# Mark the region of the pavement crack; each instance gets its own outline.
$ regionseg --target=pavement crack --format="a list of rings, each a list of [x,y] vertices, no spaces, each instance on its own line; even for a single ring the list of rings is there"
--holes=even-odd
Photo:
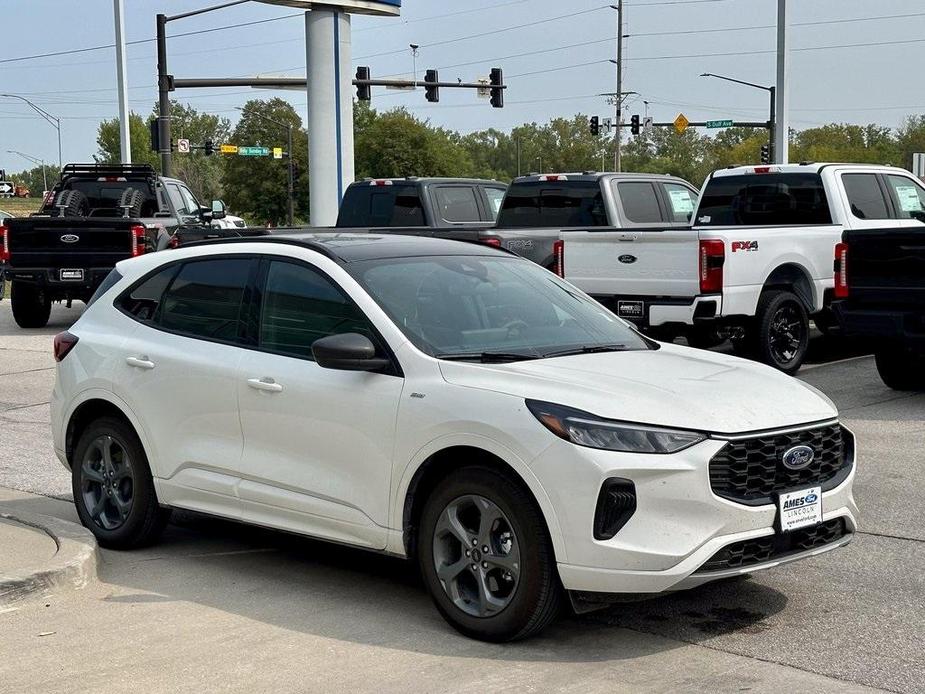
[[[841,413],[851,412],[857,410],[869,407],[911,398],[921,395],[920,393],[910,393],[867,403],[861,404],[846,408],[839,408]]]
[[[21,371],[12,372],[4,373],[0,373],[0,377],[9,376],[16,376],[24,374],[45,371],[53,371],[57,367],[40,367],[42,368],[29,369]]]
[[[16,405],[0,410],[0,414],[6,414],[4,413],[35,407],[45,405],[49,405],[51,401],[45,401],[37,403]]]
[[[857,531],[856,534],[897,540],[908,541],[919,543],[925,543],[925,539],[896,535],[866,531]]]

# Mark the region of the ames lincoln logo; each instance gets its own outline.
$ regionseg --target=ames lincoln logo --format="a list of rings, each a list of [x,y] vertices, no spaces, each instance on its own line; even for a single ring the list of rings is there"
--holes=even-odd
[[[65,234],[60,237],[61,241],[68,244],[72,244],[78,242],[80,239],[80,237],[74,234]]]
[[[786,450],[782,457],[782,462],[785,467],[792,470],[800,470],[806,468],[813,460],[815,456],[814,450],[810,447],[805,445],[799,445]]]

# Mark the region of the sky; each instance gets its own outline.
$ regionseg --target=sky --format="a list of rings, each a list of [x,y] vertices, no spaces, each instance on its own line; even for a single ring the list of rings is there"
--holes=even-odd
[[[601,0],[472,0],[468,2],[404,0],[401,18],[353,17],[353,65],[369,65],[374,77],[411,76],[415,63],[420,78],[426,68],[438,68],[441,80],[474,80],[501,66],[508,86],[504,109],[493,109],[469,90],[442,90],[439,105],[426,102],[423,92],[397,92],[374,87],[372,105],[379,110],[401,105],[434,124],[465,132],[491,127],[507,130],[518,124],[577,114],[609,116],[613,111],[600,94],[615,91],[616,12]],[[708,71],[762,84],[775,83],[776,0],[624,0],[624,90],[639,93],[628,97],[624,117],[637,113],[668,121],[681,112],[690,120],[724,119],[763,120],[767,118],[767,92],[699,76]],[[925,74],[918,67],[925,38],[925,2],[910,0],[789,0],[791,61],[790,126],[800,130],[829,122],[874,123],[896,127],[908,113],[925,113]],[[19,61],[36,54],[104,46],[114,41],[112,0],[0,0],[0,92],[24,95],[61,120],[64,162],[92,161],[99,120],[117,116],[115,54],[112,48]],[[168,35],[276,18],[271,21],[168,40],[169,71],[178,78],[305,74],[304,18],[294,9],[252,2],[168,24]],[[19,100],[0,97],[0,167],[13,172],[33,165],[6,150],[18,150],[51,163],[57,163],[56,130]],[[305,92],[229,88],[177,90],[172,97],[235,121],[245,100],[278,96],[288,99],[305,121]],[[157,97],[155,47],[151,40],[127,47],[130,108],[149,115]],[[215,0],[125,0],[127,41],[153,38],[156,13],[177,14],[219,2]],[[414,61],[410,43],[421,45]]]

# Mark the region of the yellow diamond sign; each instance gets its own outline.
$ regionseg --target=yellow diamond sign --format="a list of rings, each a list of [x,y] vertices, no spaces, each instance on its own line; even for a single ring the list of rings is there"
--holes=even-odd
[[[678,134],[682,134],[686,129],[689,125],[689,120],[685,117],[683,113],[679,113],[675,120],[673,122],[676,130]]]

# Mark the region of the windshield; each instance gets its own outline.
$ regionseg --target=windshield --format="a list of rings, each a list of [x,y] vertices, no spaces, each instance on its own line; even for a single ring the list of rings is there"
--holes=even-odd
[[[384,259],[352,263],[347,267],[414,345],[426,353],[437,357],[482,360],[492,357],[511,360],[605,350],[640,350],[649,348],[649,342],[599,304],[539,266],[521,259],[499,256],[438,256],[406,259]]]

